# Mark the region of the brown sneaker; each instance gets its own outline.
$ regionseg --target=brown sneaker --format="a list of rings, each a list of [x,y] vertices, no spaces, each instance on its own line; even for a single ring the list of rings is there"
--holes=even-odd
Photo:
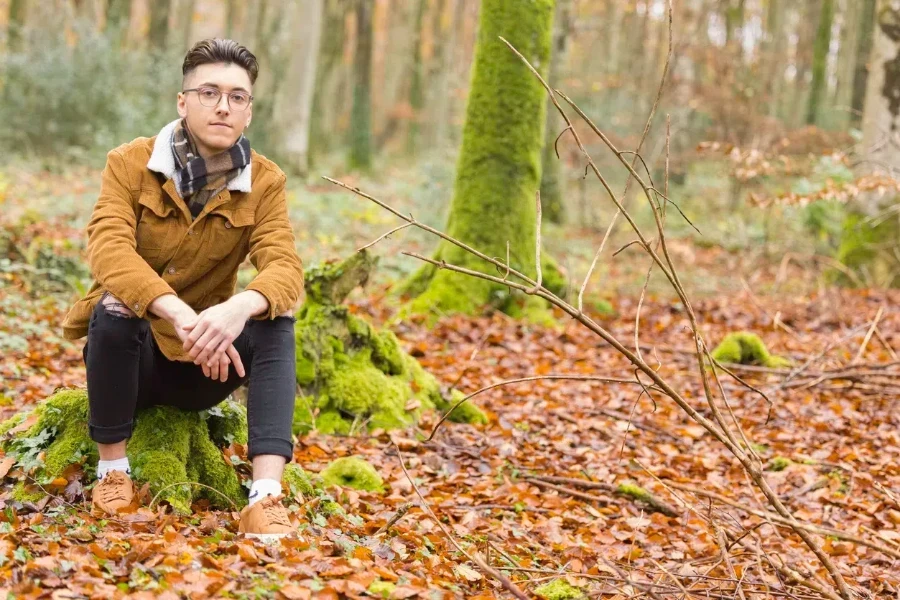
[[[281,501],[285,495],[272,496],[268,495],[251,506],[244,507],[240,513],[239,532],[250,538],[256,538],[266,541],[278,539],[295,532],[295,528],[290,523],[288,513]]]
[[[122,471],[112,470],[93,488],[92,497],[92,513],[95,517],[112,516],[129,507],[135,507],[136,489],[134,484],[128,475]]]

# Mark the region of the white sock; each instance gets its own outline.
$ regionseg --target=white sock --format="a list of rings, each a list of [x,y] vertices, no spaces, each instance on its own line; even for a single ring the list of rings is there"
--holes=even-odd
[[[282,490],[281,482],[273,479],[260,479],[252,481],[249,498],[249,505],[252,506],[256,502],[269,495],[277,496],[281,494]]]
[[[116,470],[121,471],[130,476],[131,472],[128,458],[125,457],[120,459],[109,461],[99,460],[97,470],[97,475],[98,479],[103,479],[109,471]]]

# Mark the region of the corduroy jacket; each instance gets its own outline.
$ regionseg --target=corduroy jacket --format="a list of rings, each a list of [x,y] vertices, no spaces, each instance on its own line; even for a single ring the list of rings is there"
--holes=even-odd
[[[211,198],[198,217],[192,221],[188,206],[176,191],[174,162],[169,145],[174,121],[153,138],[139,138],[109,152],[102,178],[100,194],[87,227],[87,259],[94,282],[87,294],[70,308],[63,322],[63,334],[68,340],[87,336],[90,315],[105,290],[122,300],[140,318],[150,320],[153,337],[168,360],[190,361],[172,324],[148,311],[149,305],[161,295],[174,293],[197,312],[227,300],[234,294],[238,268],[247,256],[259,273],[245,288],[261,293],[269,302],[268,312],[254,318],[267,320],[296,309],[303,296],[303,270],[288,214],[284,173],[271,161],[253,151],[251,163],[219,194]]]

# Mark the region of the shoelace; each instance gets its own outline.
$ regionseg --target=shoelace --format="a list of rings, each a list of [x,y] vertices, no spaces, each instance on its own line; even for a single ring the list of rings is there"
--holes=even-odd
[[[276,500],[267,503],[263,505],[263,511],[270,525],[271,524],[281,525],[291,527],[287,516],[287,511],[281,503]]]
[[[109,503],[115,500],[126,500],[124,493],[124,489],[128,483],[124,479],[124,475],[117,471],[112,471],[107,475],[95,489],[95,493],[99,494],[101,500],[105,503]]]

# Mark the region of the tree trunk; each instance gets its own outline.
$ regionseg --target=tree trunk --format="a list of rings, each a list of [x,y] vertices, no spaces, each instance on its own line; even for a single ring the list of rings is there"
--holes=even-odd
[[[165,51],[168,37],[168,22],[171,0],[155,0],[151,3],[150,14],[150,26],[148,36],[149,43],[151,48],[158,51]]]
[[[413,157],[419,149],[420,125],[425,105],[423,52],[422,43],[422,31],[427,0],[418,0],[413,27],[413,54],[410,79],[409,100],[411,110],[409,126],[407,133],[406,153]]]
[[[763,57],[769,64],[769,73],[764,84],[767,88],[768,108],[768,115],[774,118],[778,116],[781,96],[784,86],[785,72],[784,55],[786,47],[785,25],[784,23],[786,0],[770,0],[767,13],[766,40],[763,46]]]
[[[867,170],[885,172],[896,177],[900,168],[900,3],[896,0],[879,0],[875,19],[871,68],[868,79],[863,124],[863,142],[866,154]]]
[[[9,11],[9,16],[7,25],[8,39],[8,47],[11,52],[17,52],[21,50],[22,30],[26,22],[27,6],[26,0],[11,0]]]
[[[349,166],[355,169],[368,170],[372,163],[371,98],[371,81],[373,28],[372,17],[373,8],[371,0],[356,0],[355,12],[356,18],[356,47],[354,55],[353,82],[353,102],[351,114]]]
[[[120,40],[124,38],[124,34],[128,31],[129,25],[131,4],[129,0],[107,0],[105,19],[107,31],[119,37]]]
[[[834,17],[834,0],[822,0],[821,11],[814,45],[812,71],[813,75],[808,104],[806,119],[806,125],[816,125],[819,114],[821,102],[825,94],[827,62],[831,40],[831,33]]]
[[[287,58],[288,64],[286,78],[278,96],[275,100],[274,114],[275,122],[280,123],[279,132],[278,155],[286,168],[305,175],[308,171],[309,141],[313,95],[323,19],[323,0],[308,0],[299,8],[293,8],[292,15],[293,46]]]
[[[851,122],[854,127],[861,127],[869,72],[869,61],[872,53],[873,35],[875,24],[875,12],[877,0],[859,0],[862,4],[861,9],[862,13],[860,19],[859,26],[858,45],[856,55],[856,64],[853,82],[853,91],[851,103],[852,114]]]
[[[451,116],[449,110],[451,96],[450,77],[453,67],[450,59],[456,44],[456,36],[459,25],[454,20],[458,13],[458,8],[463,0],[452,0],[450,9],[451,21],[446,28],[443,24],[443,15],[446,8],[447,0],[440,0],[434,14],[431,32],[434,48],[428,79],[429,83],[428,102],[424,110],[430,114],[428,130],[429,145],[433,149],[442,150],[447,141]]]
[[[546,92],[524,64],[498,37],[503,36],[545,76],[549,64],[554,0],[536,0],[526,3],[516,0],[484,0],[482,4],[472,80],[449,220],[446,229],[449,234],[488,255],[506,259],[508,242],[512,267],[532,277],[535,273],[536,194],[540,185],[540,159],[545,127]],[[414,312],[453,312],[476,313],[492,301],[510,312],[518,309],[517,303],[511,303],[505,287],[445,270],[437,270],[426,266],[408,281],[404,290],[417,296],[411,307]],[[442,240],[436,252],[436,259],[486,272],[495,273],[495,267]]]
[[[565,208],[563,202],[565,185],[563,164],[561,158],[556,155],[556,139],[565,124],[552,102],[547,102],[547,117],[542,160],[541,199],[543,216],[547,221],[559,224],[565,222]],[[570,0],[557,0],[554,21],[554,29],[548,78],[551,87],[559,87],[559,81],[562,77],[562,68],[565,62],[569,29],[571,25],[570,18]]]
[[[845,0],[845,5],[842,11],[842,22],[841,37],[838,55],[835,92],[833,98],[833,103],[838,113],[837,118],[828,121],[840,125],[840,128],[846,130],[851,120],[851,113],[850,109],[853,89],[853,81],[856,64],[856,52],[858,48],[859,22],[861,7],[857,2],[849,2]]]
[[[312,111],[313,117],[310,124],[309,161],[311,165],[332,150],[335,116],[341,104],[341,97],[337,95],[335,83],[341,76],[341,62],[345,39],[345,21],[344,14],[346,7],[345,0],[325,0],[322,30],[316,70]]]

